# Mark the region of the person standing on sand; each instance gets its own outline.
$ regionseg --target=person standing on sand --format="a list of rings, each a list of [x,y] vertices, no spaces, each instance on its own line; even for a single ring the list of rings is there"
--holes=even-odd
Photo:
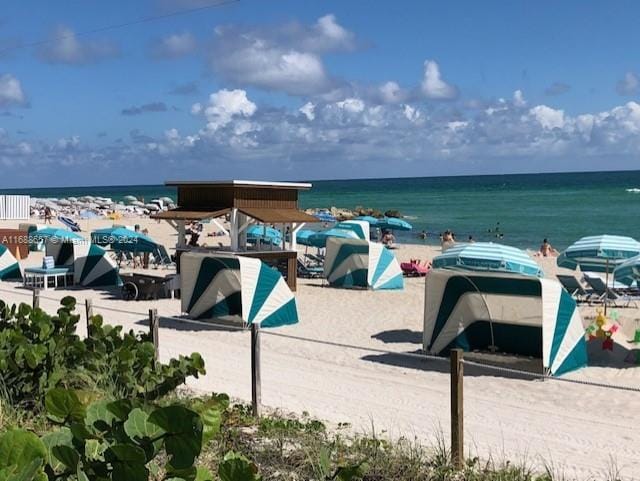
[[[52,224],[52,212],[50,207],[48,206],[46,206],[44,212],[44,218],[45,224]]]
[[[559,252],[551,246],[546,237],[540,247],[540,249],[539,254],[543,256],[544,257],[549,257],[557,254]]]

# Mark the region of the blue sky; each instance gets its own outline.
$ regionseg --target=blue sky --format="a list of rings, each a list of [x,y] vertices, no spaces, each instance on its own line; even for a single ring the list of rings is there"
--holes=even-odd
[[[0,162],[6,175],[0,176],[0,187],[154,183],[170,178],[246,178],[301,179],[441,175],[638,168],[640,121],[640,60],[635,52],[640,37],[635,22],[640,12],[637,2],[618,2],[615,9],[604,2],[565,1],[561,2],[309,1],[241,0],[212,8],[86,35],[82,32],[210,5],[217,0],[159,0],[127,1],[67,0],[63,2],[23,0],[4,2],[0,18]]]

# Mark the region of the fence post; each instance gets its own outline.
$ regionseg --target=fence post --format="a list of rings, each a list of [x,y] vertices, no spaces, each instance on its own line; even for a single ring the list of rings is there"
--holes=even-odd
[[[464,464],[463,413],[463,351],[460,349],[452,349],[450,356],[451,380],[451,455],[452,466],[457,469],[462,469]]]
[[[158,360],[159,350],[158,320],[157,309],[149,309],[149,330],[150,334],[154,347],[154,357],[156,361]]]
[[[90,329],[91,319],[93,316],[93,312],[92,299],[86,299],[85,301],[86,321],[87,333],[87,337],[89,337]]]
[[[252,410],[254,417],[261,417],[261,384],[260,361],[260,325],[256,323],[251,323],[251,361],[252,399]]]
[[[34,287],[33,291],[32,308],[35,309],[40,307],[40,289]]]

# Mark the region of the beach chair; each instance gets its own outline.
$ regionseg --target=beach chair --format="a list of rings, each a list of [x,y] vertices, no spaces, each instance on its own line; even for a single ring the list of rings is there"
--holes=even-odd
[[[404,276],[411,277],[421,277],[426,276],[431,268],[430,262],[423,264],[417,259],[413,259],[409,262],[404,262],[400,264],[400,266]]]
[[[304,256],[307,261],[305,265],[308,267],[322,267],[323,265],[323,260],[316,256],[312,254],[304,254]]]
[[[614,288],[608,287],[600,277],[590,276],[585,273],[584,278],[586,283],[593,289],[593,293],[591,297],[595,297],[598,302],[602,302],[612,306],[613,307],[629,307],[633,304],[634,308],[638,306],[637,301],[639,301],[640,297],[631,295]]]
[[[557,279],[568,293],[579,303],[586,302],[589,300],[589,294],[582,286],[577,278],[571,275],[556,275]]]
[[[298,277],[302,278],[313,279],[322,278],[324,275],[324,268],[319,266],[311,267],[312,266],[307,266],[299,259],[297,259],[297,273]]]
[[[158,267],[171,268],[169,267],[175,266],[175,262],[173,262],[164,245],[158,245],[156,249],[153,254],[154,256],[154,264]]]

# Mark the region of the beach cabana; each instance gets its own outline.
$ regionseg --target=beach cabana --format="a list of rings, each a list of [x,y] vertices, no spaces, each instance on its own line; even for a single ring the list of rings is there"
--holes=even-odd
[[[460,348],[466,351],[488,350],[533,357],[541,360],[540,372],[553,375],[558,375],[585,366],[588,362],[583,322],[575,301],[557,281],[524,275],[492,272],[461,272],[434,268],[426,278],[423,343],[425,352],[436,355],[447,355],[452,348]]]
[[[100,246],[108,246],[113,250],[119,252],[146,253],[144,252],[152,253],[157,250],[158,244],[149,237],[139,232],[120,226],[114,226],[114,227],[96,230],[91,233],[91,238],[93,243]]]
[[[298,316],[296,303],[292,292],[283,278],[277,270],[268,266],[259,259],[233,255],[188,252],[182,255],[181,263],[181,295],[182,311],[188,314],[190,318],[203,320],[229,316],[238,317],[247,325],[258,324],[262,327],[275,327],[298,323]]]
[[[324,268],[324,274],[330,285],[337,287],[384,289],[402,289],[404,285],[402,271],[393,253],[381,244],[368,242],[362,239],[349,239],[331,238],[327,240]]]
[[[348,221],[344,221],[339,223],[334,226],[335,229],[351,230],[351,231],[355,232],[358,238],[370,241],[370,226],[369,222],[361,220],[350,220]]]
[[[116,263],[104,249],[94,244],[90,244],[83,240],[60,242],[49,240],[45,242],[46,255],[54,257],[54,266],[69,268],[69,274],[73,273],[74,284],[89,287],[115,286],[121,284]]]
[[[22,276],[19,264],[18,262],[9,249],[5,245],[0,244],[0,280],[20,280]]]
[[[510,272],[542,277],[543,272],[535,261],[528,256],[526,252],[516,248],[496,243],[484,242],[478,242],[469,244],[456,244],[445,252],[433,258],[432,263],[433,268],[441,268],[457,270],[487,271],[496,272]]]

